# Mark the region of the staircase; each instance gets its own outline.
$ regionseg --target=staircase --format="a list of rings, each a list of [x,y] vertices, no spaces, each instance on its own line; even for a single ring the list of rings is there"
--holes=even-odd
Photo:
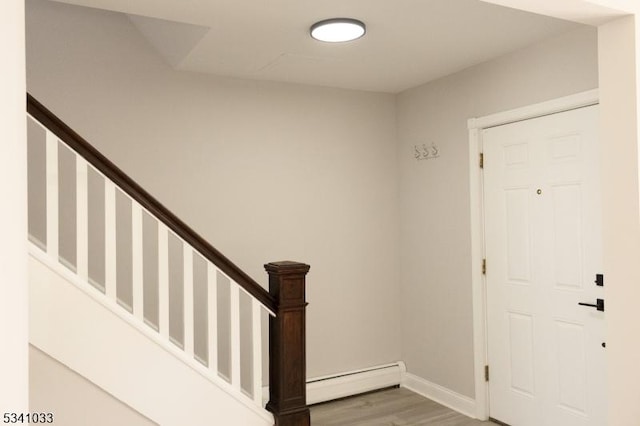
[[[31,96],[27,94],[29,167],[30,343],[56,359],[160,425],[270,425],[299,426],[310,425],[305,386],[305,278],[310,266],[293,262],[275,262],[264,265],[269,277],[269,292],[265,290]],[[268,357],[269,403],[263,404],[263,363]]]

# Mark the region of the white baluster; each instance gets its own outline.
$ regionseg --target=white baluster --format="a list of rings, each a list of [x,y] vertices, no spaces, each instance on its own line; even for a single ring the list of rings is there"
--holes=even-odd
[[[159,269],[158,274],[159,308],[158,306],[159,318],[159,330],[162,337],[169,340],[169,266],[168,243],[168,229],[162,223],[158,222],[158,265]]]
[[[240,324],[240,312],[239,287],[233,280],[230,284],[230,317],[231,327],[230,331],[231,351],[231,384],[239,393],[241,389],[241,355],[240,351],[241,347]]]
[[[184,289],[184,349],[187,355],[191,358],[194,356],[194,309],[193,256],[192,248],[185,242],[183,242],[183,249],[184,277],[183,281]]]
[[[58,263],[59,258],[59,185],[58,162],[58,139],[52,132],[46,131],[46,226],[47,254]]]
[[[143,263],[143,225],[142,208],[138,203],[132,200],[132,271],[133,303],[133,312],[135,317],[141,321],[144,321],[144,316]]]
[[[256,299],[252,298],[251,300],[252,306],[252,355],[253,367],[252,371],[253,379],[253,401],[260,406],[262,406],[262,325],[261,316],[262,308],[260,304]]]
[[[110,299],[115,301],[117,298],[117,289],[116,285],[117,275],[117,264],[116,251],[117,247],[116,234],[116,189],[114,183],[105,178],[104,182],[105,206],[105,293]]]
[[[79,155],[76,154],[76,268],[79,278],[85,283],[88,279],[88,167],[86,161]]]
[[[207,262],[208,290],[208,301],[207,305],[208,313],[208,346],[209,368],[215,373],[216,377],[218,373],[218,344],[217,329],[218,325],[217,316],[217,271],[212,263]]]

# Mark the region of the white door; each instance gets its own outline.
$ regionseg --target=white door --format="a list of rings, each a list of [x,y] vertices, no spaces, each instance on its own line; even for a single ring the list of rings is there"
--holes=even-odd
[[[483,130],[485,219],[487,310],[490,410],[490,417],[514,426],[604,426],[606,421],[605,314],[593,307],[579,306],[579,302],[595,304],[597,299],[604,299],[604,290],[595,283],[597,274],[602,274],[600,175],[599,171],[598,106],[592,106]]]

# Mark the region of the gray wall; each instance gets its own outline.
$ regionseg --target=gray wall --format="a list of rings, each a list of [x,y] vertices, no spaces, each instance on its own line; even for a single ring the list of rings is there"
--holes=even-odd
[[[557,37],[400,94],[397,103],[401,214],[401,230],[400,234],[403,355],[409,372],[470,397],[474,396],[473,355],[469,186],[469,142],[467,124],[469,118],[478,117],[596,88],[598,84],[597,65],[597,35],[595,29],[586,28]],[[415,161],[414,144],[436,144],[441,149],[438,159]]]
[[[311,377],[400,360],[400,306],[397,286],[399,217],[397,184],[395,99],[392,95],[218,78],[194,73],[176,72],[163,62],[124,15],[45,1],[31,0],[27,2],[27,72],[28,90],[254,278],[266,285],[263,263],[279,260],[300,260],[313,266],[308,277],[308,373]]]
[[[29,346],[30,395],[29,400],[30,412],[54,414],[54,423],[66,426],[111,426],[115,425],[138,426],[151,426],[156,424],[78,374],[33,346]]]

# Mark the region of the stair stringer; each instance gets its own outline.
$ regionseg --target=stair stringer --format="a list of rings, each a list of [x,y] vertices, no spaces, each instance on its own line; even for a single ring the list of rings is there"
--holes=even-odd
[[[184,363],[184,352],[163,342],[151,332],[145,332],[146,324],[141,324],[121,307],[108,301],[101,292],[86,284],[79,283],[76,275],[59,264],[55,264],[38,248],[32,245],[29,258],[30,312],[30,343],[56,359],[153,421],[164,426],[204,425],[209,424],[253,426],[272,426],[274,422],[272,414],[252,404],[250,399],[228,393],[208,369],[196,362]]]

